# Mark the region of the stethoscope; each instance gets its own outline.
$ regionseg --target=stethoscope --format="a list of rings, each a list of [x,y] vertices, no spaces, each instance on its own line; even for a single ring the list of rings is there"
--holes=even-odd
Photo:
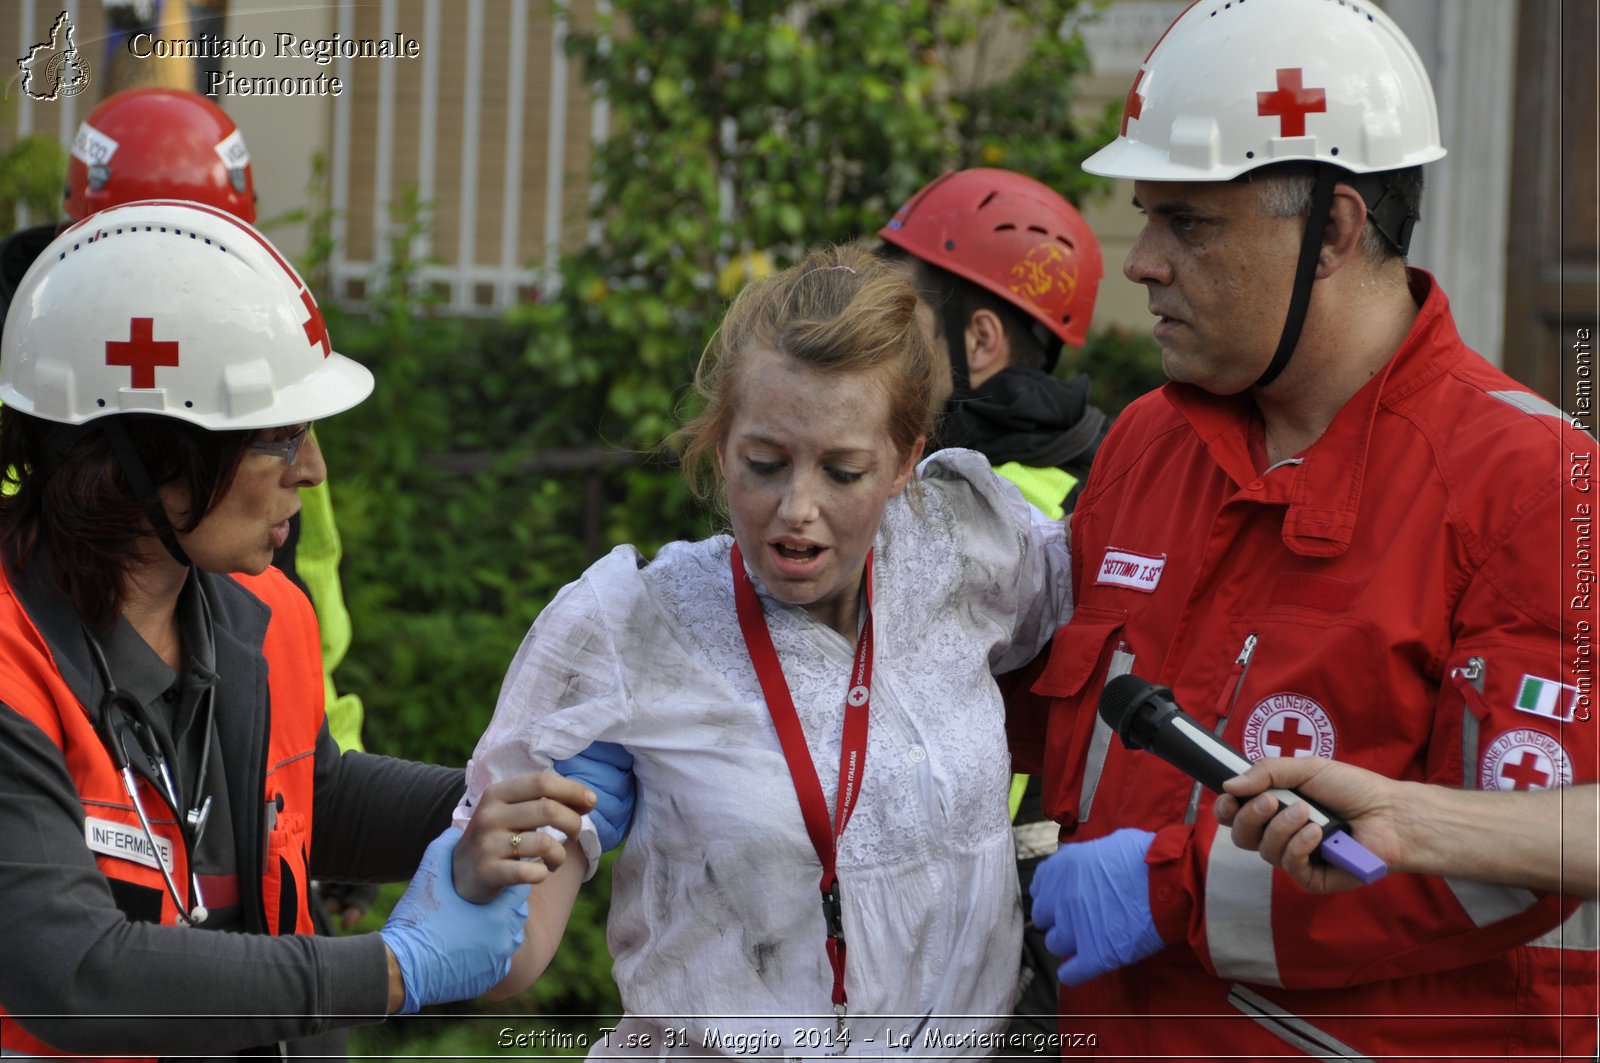
[[[180,806],[180,796],[168,766],[168,759],[149,724],[143,704],[116,686],[103,650],[94,636],[86,627],[83,631],[106,691],[101,700],[98,726],[100,737],[120,774],[156,864],[175,903],[179,919],[187,926],[199,926],[208,916],[198,875],[190,859],[190,875],[194,906],[187,905],[162,857],[139,792],[139,788],[125,744],[124,734],[131,731],[146,759],[155,766],[174,814]],[[204,793],[215,724],[215,684],[204,691],[205,736],[193,794],[198,800]],[[197,849],[209,818],[213,798],[208,795],[183,813],[184,832],[191,855]],[[196,581],[206,634],[214,646],[214,632],[209,602],[203,588]]]

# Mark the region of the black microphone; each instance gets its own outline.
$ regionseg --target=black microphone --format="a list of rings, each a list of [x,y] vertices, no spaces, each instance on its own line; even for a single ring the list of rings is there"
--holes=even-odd
[[[1223,782],[1246,772],[1253,762],[1218,738],[1176,704],[1171,690],[1130,674],[1117,677],[1106,684],[1099,701],[1099,715],[1118,734],[1126,748],[1149,751],[1188,774],[1214,792],[1223,793]],[[1346,871],[1369,885],[1388,872],[1384,862],[1354,839],[1345,822],[1292,789],[1274,788],[1267,790],[1284,807],[1298,803],[1307,806],[1310,821],[1321,827],[1324,837],[1316,853],[1329,864]]]

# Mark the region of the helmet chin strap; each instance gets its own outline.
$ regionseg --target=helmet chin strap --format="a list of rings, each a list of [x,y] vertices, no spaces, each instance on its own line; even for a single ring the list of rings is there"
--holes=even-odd
[[[1273,382],[1283,371],[1298,343],[1307,313],[1323,236],[1331,207],[1334,189],[1339,177],[1333,167],[1319,166],[1299,255],[1289,309],[1277,349],[1268,367],[1253,386],[1263,387]]]
[[[963,395],[970,391],[970,371],[966,355],[965,334],[967,322],[963,317],[957,299],[952,298],[945,300],[940,310],[943,330],[947,345],[952,374],[953,397]]]
[[[147,513],[153,528],[171,556],[183,567],[192,567],[192,562],[179,543],[169,517],[144,464],[133,445],[124,427],[117,417],[113,416],[97,420],[111,445],[134,493],[145,498]]]

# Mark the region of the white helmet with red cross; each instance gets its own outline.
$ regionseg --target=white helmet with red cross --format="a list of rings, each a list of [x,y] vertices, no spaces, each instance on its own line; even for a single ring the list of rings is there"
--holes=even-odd
[[[1368,0],[1198,0],[1175,20],[1145,59],[1126,98],[1120,136],[1082,164],[1092,174],[1149,181],[1225,181],[1261,166],[1287,162],[1327,163],[1357,174],[1408,168],[1443,157],[1436,106],[1428,76],[1412,45],[1390,18]]]
[[[148,200],[106,209],[64,231],[46,248],[20,282],[7,315],[0,345],[0,403],[49,421],[76,425],[121,412],[177,417],[214,430],[278,427],[314,420],[353,407],[371,392],[374,378],[366,368],[332,350],[322,314],[297,272],[258,230],[224,210],[190,201]]]

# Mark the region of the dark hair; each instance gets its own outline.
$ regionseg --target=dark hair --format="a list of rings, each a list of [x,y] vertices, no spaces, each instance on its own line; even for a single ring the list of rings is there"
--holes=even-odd
[[[72,426],[47,421],[11,408],[0,409],[0,464],[5,470],[0,500],[0,558],[14,570],[22,570],[42,550],[51,560],[53,586],[94,629],[105,630],[115,623],[126,600],[128,574],[140,563],[139,541],[152,535],[149,500],[134,491],[100,423]],[[176,418],[154,415],[117,415],[154,486],[175,486],[190,499],[204,500],[173,523],[176,531],[191,532],[228,492],[253,432],[246,430],[213,431]]]
[[[889,399],[888,435],[901,458],[911,453],[919,437],[931,436],[938,413],[934,404],[935,358],[919,325],[917,295],[904,268],[854,246],[812,251],[801,262],[741,290],[705,349],[695,376],[695,388],[703,402],[702,410],[674,436],[687,478],[698,498],[712,499],[721,485],[715,450],[725,439],[736,412],[741,369],[758,348],[776,352],[821,372],[875,374]]]
[[[1315,168],[1295,163],[1287,163],[1276,166],[1262,167],[1240,176],[1259,185],[1263,212],[1272,217],[1300,217],[1309,212],[1316,175]],[[1404,216],[1419,217],[1425,182],[1423,167],[1419,165],[1379,174],[1384,195],[1393,196],[1399,210]],[[1398,247],[1380,230],[1370,212],[1374,204],[1368,201],[1369,216],[1360,238],[1359,246],[1365,259],[1375,266],[1403,256]],[[1357,176],[1339,167],[1332,167],[1343,182],[1358,183]]]
[[[986,309],[994,313],[1001,322],[1009,347],[1010,365],[1049,372],[1058,360],[1063,344],[1042,323],[1012,302],[981,286],[893,245],[884,244],[880,253],[890,259],[909,263],[913,271],[913,281],[923,300],[932,308],[939,332],[948,345],[965,341],[961,335],[950,336],[949,322],[958,321],[964,326],[979,309]]]

